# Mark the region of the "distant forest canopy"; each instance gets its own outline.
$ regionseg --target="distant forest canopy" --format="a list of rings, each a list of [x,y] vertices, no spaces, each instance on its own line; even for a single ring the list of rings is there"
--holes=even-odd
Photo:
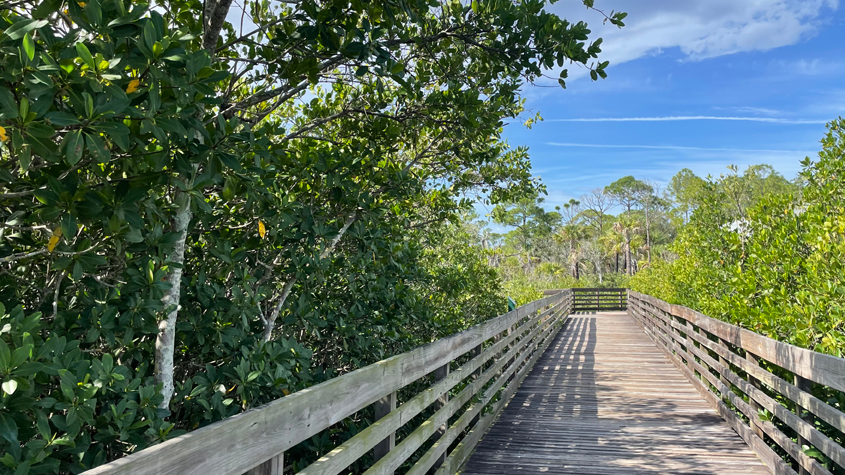
[[[626,176],[551,210],[540,191],[494,207],[487,220],[476,223],[481,246],[488,251],[488,263],[498,269],[508,288],[520,302],[533,300],[543,288],[625,286],[628,278],[647,268],[657,261],[673,261],[676,257],[673,244],[679,232],[699,207],[708,202],[712,194],[717,193],[738,218],[745,215],[747,210],[766,196],[800,193],[802,183],[800,177],[789,181],[768,164],[750,165],[744,172],[733,166],[719,177],[699,177],[686,167],[679,171],[664,189],[655,181]],[[512,229],[504,234],[492,232],[489,223]],[[477,221],[477,214],[466,218]]]
[[[485,223],[477,224],[479,245],[487,250],[488,263],[499,271],[505,290],[520,302],[531,301],[547,288],[610,286],[628,287],[742,326],[776,339],[842,357],[845,350],[845,129],[842,118],[830,123],[817,160],[802,160],[803,171],[791,181],[764,163],[740,170],[733,165],[721,176],[701,178],[686,168],[678,172],[664,189],[649,181],[627,176],[550,211],[539,193],[495,207],[489,217],[493,223],[513,228],[505,234],[494,234]]]

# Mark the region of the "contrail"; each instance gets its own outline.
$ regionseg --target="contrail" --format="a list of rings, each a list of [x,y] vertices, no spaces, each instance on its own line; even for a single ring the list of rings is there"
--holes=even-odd
[[[548,122],[658,122],[681,121],[701,121],[705,120],[726,121],[745,121],[784,124],[825,124],[829,121],[823,120],[791,119],[756,117],[716,116],[665,116],[663,117],[632,117],[610,118],[581,118],[559,119],[544,119]]]
[[[547,142],[546,144],[551,146],[572,147],[599,148],[623,148],[646,149],[680,150],[703,151],[745,152],[766,153],[803,154],[812,154],[813,152],[789,150],[750,149],[716,148],[695,147],[683,146],[659,145],[625,145],[603,144],[568,143],[554,142]]]

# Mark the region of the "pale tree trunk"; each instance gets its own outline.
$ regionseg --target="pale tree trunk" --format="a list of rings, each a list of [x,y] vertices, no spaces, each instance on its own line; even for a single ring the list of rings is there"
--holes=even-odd
[[[270,341],[279,315],[283,306],[290,294],[293,286],[296,281],[296,276],[291,276],[284,286],[279,299],[272,312],[269,316],[260,316],[264,326],[261,340],[264,344]],[[352,213],[347,218],[337,235],[332,240],[329,245],[320,253],[320,260],[327,258],[334,250],[343,236],[358,217],[356,213]]]
[[[174,392],[174,359],[176,326],[181,292],[182,265],[184,260],[188,227],[192,218],[190,207],[190,196],[180,192],[175,199],[179,208],[174,220],[173,230],[178,236],[172,252],[166,260],[179,265],[172,268],[166,280],[171,286],[162,300],[165,309],[169,309],[165,318],[158,323],[158,333],[155,346],[155,382],[162,385],[161,392],[164,398],[159,407],[164,409],[168,408]]]
[[[179,208],[174,220],[173,230],[178,236],[172,254],[167,257],[167,261],[179,264],[179,268],[173,268],[166,278],[171,287],[162,299],[165,309],[170,308],[165,318],[159,322],[155,350],[155,369],[154,373],[157,384],[161,384],[163,399],[159,407],[165,409],[169,408],[174,390],[174,372],[175,332],[178,315],[181,292],[181,280],[188,228],[192,218],[190,207],[190,196],[177,191],[176,203]],[[203,46],[213,58],[215,54],[215,46],[233,0],[207,0],[204,4],[203,19],[204,23]]]
[[[649,206],[645,206],[646,236],[646,241],[647,259],[650,266],[652,260],[651,258],[650,233]]]
[[[626,270],[629,275],[633,275],[632,263],[632,259],[630,245],[630,240],[629,236],[626,231],[624,235],[625,245],[625,258]]]
[[[599,283],[603,283],[602,254],[599,247],[597,240],[594,245],[596,249],[594,264],[595,264],[596,270],[598,277]]]

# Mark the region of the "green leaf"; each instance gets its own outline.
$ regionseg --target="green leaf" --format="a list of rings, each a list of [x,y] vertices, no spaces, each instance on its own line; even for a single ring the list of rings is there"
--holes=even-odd
[[[16,423],[9,415],[5,414],[0,414],[0,436],[7,441],[12,444],[18,444],[18,428]]]
[[[13,94],[7,88],[0,88],[0,119],[14,119],[18,117],[18,105]]]
[[[107,134],[114,143],[124,151],[128,151],[130,147],[130,143],[129,139],[130,133],[130,129],[124,124],[120,122],[107,122],[94,126],[94,129],[100,132]]]
[[[36,413],[36,427],[40,435],[46,440],[50,440],[52,437],[52,432],[50,427],[49,420],[43,412],[39,410]]]
[[[77,43],[75,46],[78,55],[83,61],[86,64],[92,69],[95,69],[94,59],[90,51],[86,45],[82,43]]]
[[[159,86],[158,81],[154,81],[148,93],[149,95],[149,108],[150,112],[155,113],[160,108],[161,104],[161,98]]]
[[[46,114],[45,118],[52,124],[60,127],[72,125],[77,125],[81,123],[78,118],[70,113],[58,111],[54,111]]]
[[[74,264],[72,272],[72,277],[74,281],[79,281],[81,278],[83,274],[83,268],[80,262],[76,261]]]
[[[0,369],[4,370],[8,370],[10,365],[11,359],[11,352],[8,346],[4,340],[0,339]]]
[[[164,130],[170,132],[175,133],[183,137],[187,136],[188,134],[187,130],[184,127],[178,120],[165,118],[156,119],[156,124]]]
[[[62,217],[61,222],[61,226],[63,235],[69,238],[76,235],[77,231],[77,221],[73,214],[69,213],[65,213]]]
[[[86,145],[93,158],[99,163],[106,163],[110,161],[111,157],[110,152],[103,141],[98,135],[90,134],[86,134]]]
[[[4,34],[12,40],[16,40],[22,38],[31,31],[42,27],[48,24],[48,20],[24,20],[14,24],[5,30]]]
[[[32,151],[30,146],[27,144],[22,147],[22,149],[18,155],[20,166],[22,172],[27,172],[31,163]]]
[[[66,158],[69,164],[74,165],[81,159],[84,148],[84,142],[81,130],[74,130],[69,132],[66,139],[67,143],[66,148]]]
[[[51,445],[70,446],[75,446],[74,439],[68,434],[63,436],[55,439],[51,441]]]
[[[23,38],[23,47],[26,54],[29,60],[31,61],[34,59],[35,51],[35,45],[31,35],[28,31]]]

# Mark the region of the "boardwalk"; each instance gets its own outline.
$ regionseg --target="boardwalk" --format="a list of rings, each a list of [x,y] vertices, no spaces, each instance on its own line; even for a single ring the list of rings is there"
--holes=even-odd
[[[572,316],[521,386],[516,395],[478,446],[462,473],[466,475],[486,475],[526,473],[615,475],[620,474],[721,474],[770,474],[768,469],[672,364],[632,319],[623,313]]]

